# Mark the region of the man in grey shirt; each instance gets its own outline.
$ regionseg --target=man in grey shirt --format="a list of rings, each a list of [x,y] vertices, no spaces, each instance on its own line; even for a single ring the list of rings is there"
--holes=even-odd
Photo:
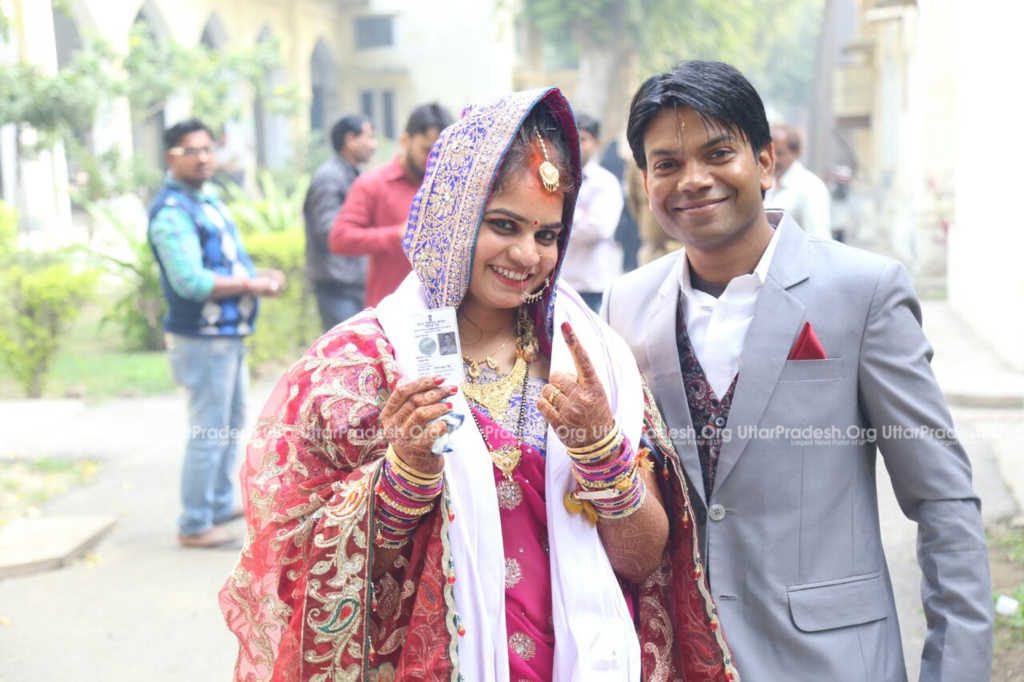
[[[330,138],[335,154],[318,168],[312,179],[304,201],[303,212],[305,222],[307,275],[313,285],[324,332],[361,310],[364,304],[365,258],[357,256],[338,256],[330,252],[327,241],[333,222],[345,199],[351,185],[359,173],[359,167],[372,157],[377,147],[377,142],[371,122],[364,116],[352,114],[340,118],[331,129]]]

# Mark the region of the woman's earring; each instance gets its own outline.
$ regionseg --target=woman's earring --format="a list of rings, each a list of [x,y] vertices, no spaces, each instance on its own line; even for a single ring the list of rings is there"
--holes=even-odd
[[[529,303],[533,303],[539,301],[550,284],[550,277],[545,279],[542,287],[534,292],[526,294],[523,297],[524,302]]]

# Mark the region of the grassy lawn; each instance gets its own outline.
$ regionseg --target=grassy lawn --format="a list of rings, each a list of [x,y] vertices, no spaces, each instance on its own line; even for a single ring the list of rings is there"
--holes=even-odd
[[[0,460],[0,526],[16,518],[37,513],[37,507],[50,498],[64,493],[74,486],[86,484],[93,480],[99,469],[98,463],[92,460],[46,458],[35,460]]]
[[[84,309],[70,330],[55,359],[53,367],[44,389],[44,397],[73,397],[95,399],[156,393],[172,390],[174,386],[165,352],[123,352],[118,328],[114,324],[100,325],[103,310],[99,304],[92,304]],[[0,399],[21,398],[25,395],[6,367],[0,366]]]
[[[1024,604],[1024,528],[998,527],[989,531],[990,561],[992,572],[993,591],[995,595],[1003,594],[1013,597]],[[997,616],[995,639],[995,658],[992,678],[993,682],[1024,682],[1024,613],[1019,613],[1015,616]]]

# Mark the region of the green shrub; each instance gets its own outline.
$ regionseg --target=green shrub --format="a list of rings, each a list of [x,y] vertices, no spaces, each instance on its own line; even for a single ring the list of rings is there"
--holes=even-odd
[[[257,268],[274,268],[284,272],[288,280],[285,292],[277,298],[262,298],[255,331],[249,340],[250,359],[253,366],[258,367],[269,362],[288,362],[296,358],[320,333],[319,320],[305,274],[304,231],[300,226],[283,231],[249,233],[244,238],[244,245]]]
[[[260,197],[247,197],[243,195],[235,194],[228,207],[239,229],[244,235],[268,232],[282,232],[303,228],[302,207],[308,183],[308,176],[300,175],[295,178],[293,186],[285,188],[285,183],[277,179],[269,170],[260,171],[259,179]]]
[[[132,255],[129,261],[107,254],[96,254],[106,266],[110,267],[124,283],[124,293],[115,299],[101,320],[101,324],[114,324],[120,329],[124,350],[164,350],[163,318],[166,307],[165,298],[161,289],[159,268],[147,240],[145,226],[129,225],[110,208],[99,204],[90,204],[87,209],[95,221],[108,224],[118,232],[127,244]]]
[[[78,314],[81,306],[91,296],[98,275],[94,270],[79,271],[56,256],[43,257],[20,254],[6,262],[0,269],[0,359],[9,369],[28,397],[40,397],[48,374],[67,329]]]

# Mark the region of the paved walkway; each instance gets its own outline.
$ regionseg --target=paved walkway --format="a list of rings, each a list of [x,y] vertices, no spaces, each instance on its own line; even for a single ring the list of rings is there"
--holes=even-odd
[[[97,481],[53,501],[44,510],[47,515],[113,515],[118,525],[86,559],[59,570],[0,581],[0,682],[32,682],[55,679],[83,682],[173,681],[210,682],[229,679],[236,647],[232,636],[223,625],[216,602],[217,591],[234,564],[236,550],[184,551],[176,545],[174,524],[185,419],[183,395],[175,394],[144,398],[122,399],[89,405],[78,401],[10,401],[0,403],[0,422],[5,425],[0,457],[60,456],[97,458],[103,465]],[[983,500],[986,520],[1009,517],[1021,507],[1008,493],[1004,480],[1024,499],[1024,471],[1018,445],[1024,441],[1024,410],[976,407],[1021,397],[1024,378],[1005,369],[977,343],[944,303],[925,303],[925,326],[936,349],[934,369],[952,402],[955,420],[974,462],[976,486]],[[883,469],[879,477],[885,535],[911,670],[915,670],[923,633],[914,549],[914,528],[897,510]],[[253,383],[250,404],[250,423],[272,386],[266,381]],[[233,529],[242,533],[241,521]]]

